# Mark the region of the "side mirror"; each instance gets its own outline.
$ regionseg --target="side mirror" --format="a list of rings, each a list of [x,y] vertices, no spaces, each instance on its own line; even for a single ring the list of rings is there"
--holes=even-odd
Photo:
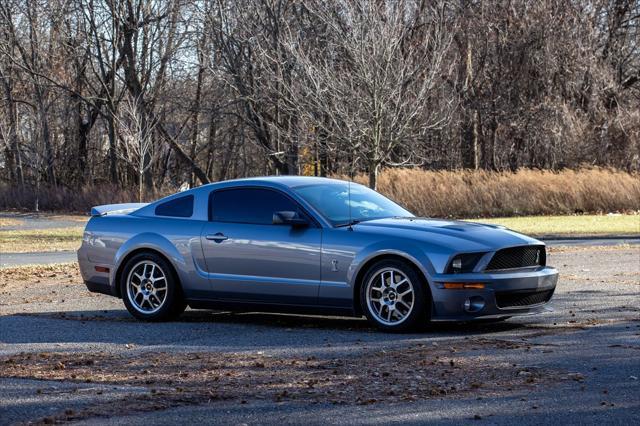
[[[288,225],[300,227],[309,225],[308,221],[303,217],[300,216],[297,212],[293,211],[281,211],[273,213],[273,219],[272,223],[279,225]]]

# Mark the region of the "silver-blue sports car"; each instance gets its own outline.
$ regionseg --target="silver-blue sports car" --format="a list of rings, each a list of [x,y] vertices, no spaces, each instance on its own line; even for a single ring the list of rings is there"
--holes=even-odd
[[[365,316],[380,329],[403,331],[436,321],[496,320],[544,311],[553,294],[559,276],[555,269],[546,265],[546,252],[544,243],[499,226],[417,217],[382,195],[359,184],[323,178],[289,176],[240,179],[201,186],[148,204],[119,204],[93,207],[77,257],[88,290],[122,298],[128,311],[138,319],[156,321],[178,317],[186,308],[311,313],[327,315]]]

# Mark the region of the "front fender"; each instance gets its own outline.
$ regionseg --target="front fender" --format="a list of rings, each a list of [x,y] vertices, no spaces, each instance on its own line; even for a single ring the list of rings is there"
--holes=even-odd
[[[416,266],[422,273],[429,282],[430,277],[435,274],[435,270],[426,252],[418,244],[408,243],[406,241],[390,240],[386,240],[373,243],[359,251],[354,258],[349,268],[347,276],[347,280],[351,287],[355,289],[357,284],[356,280],[365,265],[374,258],[386,255],[392,255],[402,257]]]
[[[157,233],[145,232],[134,236],[122,244],[114,256],[114,267],[111,271],[110,282],[114,289],[117,279],[117,275],[123,265],[123,263],[130,253],[142,249],[148,249],[156,251],[160,253],[167,258],[177,272],[184,270],[186,265],[186,260],[171,241]]]

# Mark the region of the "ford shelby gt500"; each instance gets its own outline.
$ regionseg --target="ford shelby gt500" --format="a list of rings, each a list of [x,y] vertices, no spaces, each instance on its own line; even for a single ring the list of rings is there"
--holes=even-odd
[[[89,290],[121,298],[129,312],[138,319],[156,321],[178,317],[186,308],[309,313],[328,315],[366,316],[377,328],[401,331],[437,321],[497,320],[545,311],[552,296],[559,276],[555,269],[546,265],[546,252],[544,243],[499,226],[418,217],[379,193],[355,183],[323,178],[285,176],[234,180],[201,186],[148,204],[119,204],[93,207],[78,254],[82,276]]]

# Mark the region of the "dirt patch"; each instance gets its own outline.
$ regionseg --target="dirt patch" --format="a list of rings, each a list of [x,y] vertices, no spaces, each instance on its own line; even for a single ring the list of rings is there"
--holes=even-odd
[[[133,394],[121,401],[95,404],[77,411],[72,407],[46,421],[67,421],[100,416],[155,410],[172,406],[203,403],[218,400],[231,400],[242,405],[250,400],[301,401],[312,403],[357,404],[361,405],[437,398],[479,392],[486,397],[515,389],[549,383],[566,377],[558,372],[543,371],[501,361],[500,352],[506,350],[526,350],[528,345],[479,341],[465,342],[455,347],[441,347],[421,344],[401,350],[364,350],[346,359],[286,358],[268,356],[261,353],[137,353],[131,356],[102,353],[25,353],[0,359],[0,376],[6,377],[121,385],[147,388],[148,393]],[[486,349],[487,344],[492,347],[491,355],[475,351]]]
[[[58,285],[62,283],[82,283],[82,280],[77,263],[65,263],[63,264],[39,265],[33,265],[4,268],[0,269],[0,290],[11,290],[17,288],[23,289],[27,286]]]
[[[83,284],[77,264],[71,263],[67,264],[58,264],[42,266],[25,266],[0,269],[0,305],[2,313],[13,313],[17,312],[18,307],[27,304],[31,305],[41,303],[48,304],[56,300],[62,302],[72,294],[74,289]],[[93,294],[87,291],[79,294],[89,296]]]

